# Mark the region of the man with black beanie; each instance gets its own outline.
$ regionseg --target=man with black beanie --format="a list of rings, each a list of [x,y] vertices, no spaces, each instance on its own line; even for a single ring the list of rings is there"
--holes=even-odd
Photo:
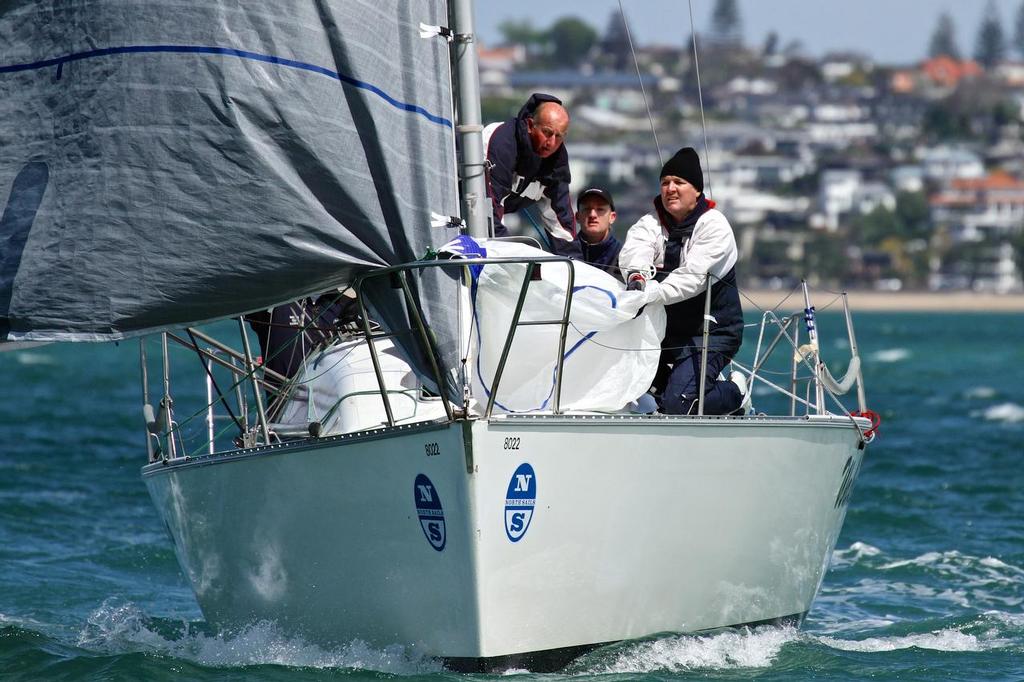
[[[619,263],[631,289],[644,289],[648,303],[660,303],[666,306],[667,318],[666,334],[662,344],[661,366],[654,387],[661,392],[660,411],[670,414],[696,414],[700,381],[705,299],[710,273],[711,301],[704,406],[704,415],[732,414],[749,405],[746,380],[736,371],[730,381],[718,381],[719,374],[733,358],[742,343],[743,321],[735,274],[738,253],[735,238],[728,220],[703,193],[704,180],[698,153],[690,146],[676,152],[661,168],[660,194],[654,199],[655,213],[646,215],[630,228],[620,254]]]

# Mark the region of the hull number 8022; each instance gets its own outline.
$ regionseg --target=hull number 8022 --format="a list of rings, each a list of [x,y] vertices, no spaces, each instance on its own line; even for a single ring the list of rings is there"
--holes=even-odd
[[[520,437],[505,437],[504,440],[504,450],[520,450]]]

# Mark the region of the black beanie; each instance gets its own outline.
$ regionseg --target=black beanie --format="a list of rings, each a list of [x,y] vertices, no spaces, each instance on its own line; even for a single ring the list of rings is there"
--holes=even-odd
[[[659,178],[669,175],[677,176],[687,181],[699,192],[703,192],[704,182],[699,156],[693,147],[685,147],[676,152],[663,166]]]

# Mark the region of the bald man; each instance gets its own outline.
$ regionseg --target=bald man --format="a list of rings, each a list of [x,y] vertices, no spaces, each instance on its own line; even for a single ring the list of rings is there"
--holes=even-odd
[[[508,233],[503,221],[505,215],[536,205],[541,223],[554,253],[579,256],[579,250],[575,243],[575,218],[569,194],[570,175],[568,155],[563,143],[569,127],[569,115],[558,98],[542,93],[534,93],[516,116],[502,123],[492,124],[483,130],[488,172],[488,189],[492,203],[495,236],[504,236]]]

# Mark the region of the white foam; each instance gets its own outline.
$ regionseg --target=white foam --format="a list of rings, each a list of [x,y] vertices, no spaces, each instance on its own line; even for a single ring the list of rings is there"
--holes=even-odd
[[[22,616],[18,617],[9,616],[3,613],[0,613],[0,624],[9,624],[17,626],[29,626],[38,630],[46,627],[46,624],[42,622],[29,617]]]
[[[1008,613],[1000,611],[987,611],[984,615],[992,618],[1002,624],[1014,627],[1024,627],[1024,614],[1018,613]]]
[[[1018,567],[1008,564],[997,558],[989,556],[981,559],[979,563],[986,567],[1007,570],[1019,574],[1024,574],[1024,570]]]
[[[991,556],[979,557],[963,554],[957,551],[928,552],[912,559],[889,562],[878,568],[886,571],[909,568],[923,570],[938,575],[942,583],[956,586],[943,589],[917,584],[886,580],[886,590],[891,593],[903,593],[926,599],[931,598],[947,601],[966,608],[976,608],[982,604],[999,604],[1014,608],[1024,602],[1019,590],[1024,581],[1024,569]]]
[[[856,564],[861,558],[879,556],[882,552],[878,548],[863,542],[857,541],[848,546],[850,547],[843,550],[837,549],[833,551],[831,562],[831,567],[836,568]]]
[[[862,640],[847,640],[827,636],[817,637],[818,641],[832,648],[847,651],[871,653],[893,651],[912,648],[954,652],[976,652],[1002,648],[1012,644],[1008,640],[1001,638],[988,639],[964,632],[954,628],[948,628],[932,632],[888,637],[873,637]]]
[[[13,355],[18,363],[25,366],[50,366],[58,364],[57,360],[49,355],[41,353],[23,352],[17,352]]]
[[[403,675],[438,672],[444,669],[439,660],[416,655],[400,644],[377,649],[361,641],[354,641],[335,650],[327,650],[294,637],[285,637],[274,624],[265,622],[249,626],[236,635],[212,635],[195,631],[187,624],[183,624],[184,634],[179,638],[169,638],[152,629],[149,618],[134,604],[114,604],[109,600],[89,617],[87,624],[79,636],[78,646],[107,653],[142,652],[164,654],[210,667],[238,667],[256,665],[277,665],[318,668],[351,668]]]
[[[762,668],[771,666],[784,645],[795,640],[800,636],[796,629],[789,627],[764,627],[752,631],[728,632],[705,636],[677,636],[631,645],[601,672],[621,674],[647,673],[657,671],[682,671],[709,669]]]
[[[992,406],[984,410],[981,415],[986,421],[996,421],[1010,423],[1015,423],[1024,422],[1024,407],[1014,403],[1003,403],[1001,404]]]
[[[870,361],[881,363],[893,363],[902,361],[911,357],[911,353],[908,349],[900,348],[894,348],[877,351],[870,356]]]
[[[882,570],[890,570],[909,566],[928,567],[959,575],[963,575],[972,570],[976,573],[980,572],[985,578],[999,582],[1018,582],[1021,576],[1024,576],[1024,570],[991,556],[979,557],[964,554],[955,550],[941,552],[927,552],[914,558],[890,562],[878,567]]]
[[[997,394],[994,388],[986,386],[978,386],[967,390],[964,394],[967,399],[988,399],[993,397]]]
[[[954,550],[945,553],[935,552],[928,552],[912,559],[908,559],[890,562],[879,567],[883,570],[887,570],[909,566],[924,566],[935,565],[942,561],[947,561],[959,558],[961,554]]]

